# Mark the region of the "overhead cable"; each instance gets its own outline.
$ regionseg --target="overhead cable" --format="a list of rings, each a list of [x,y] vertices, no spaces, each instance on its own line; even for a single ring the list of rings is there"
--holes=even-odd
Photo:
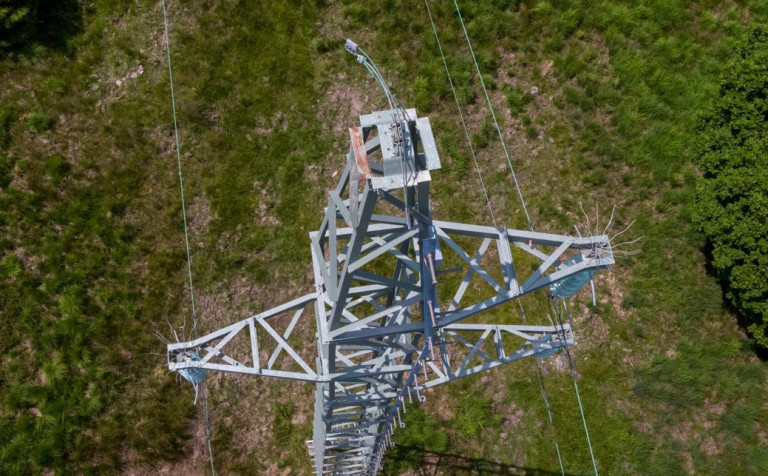
[[[184,236],[186,252],[188,277],[191,307],[193,322],[193,331],[195,338],[199,338],[198,321],[196,310],[190,247],[184,193],[183,178],[179,140],[178,123],[176,111],[175,94],[172,69],[172,65],[166,2],[162,0],[163,17],[170,88],[171,103],[174,129],[174,134],[179,180],[179,187],[184,229]],[[202,394],[204,421],[211,471],[214,476],[216,475],[212,448],[210,422],[208,406],[207,389],[203,386]]]

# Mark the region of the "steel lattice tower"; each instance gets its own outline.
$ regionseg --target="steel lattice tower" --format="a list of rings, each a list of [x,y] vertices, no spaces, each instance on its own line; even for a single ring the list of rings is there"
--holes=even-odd
[[[545,358],[574,343],[570,325],[535,326],[486,323],[472,317],[542,288],[559,297],[571,296],[598,271],[614,263],[608,236],[576,237],[433,220],[430,204],[431,174],[441,166],[429,119],[416,117],[416,110],[393,109],[360,116],[360,126],[349,129],[350,143],[346,166],[335,189],[329,191],[326,212],[319,229],[309,234],[315,282],[315,291],[191,341],[168,345],[168,366],[195,383],[211,370],[292,379],[315,383],[316,393],[313,439],[307,443],[315,474],[375,474],[381,467],[383,455],[395,429],[404,425],[400,415],[415,398],[423,402],[426,389],[527,357]],[[296,329],[311,328],[310,307],[315,315],[315,346],[298,339]],[[515,269],[513,255],[526,262],[527,274]]]

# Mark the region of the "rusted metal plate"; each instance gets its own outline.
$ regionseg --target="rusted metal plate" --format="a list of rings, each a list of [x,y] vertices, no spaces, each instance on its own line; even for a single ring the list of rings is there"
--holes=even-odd
[[[364,143],[361,127],[353,127],[349,129],[352,149],[355,159],[360,177],[359,178],[363,180],[367,179],[371,175],[371,171]]]

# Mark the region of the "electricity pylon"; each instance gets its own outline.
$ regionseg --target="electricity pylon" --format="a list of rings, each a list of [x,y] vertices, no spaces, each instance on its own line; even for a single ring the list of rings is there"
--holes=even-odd
[[[572,295],[598,271],[614,263],[608,236],[576,237],[433,220],[430,203],[431,174],[442,166],[428,118],[417,118],[415,110],[393,109],[360,116],[360,125],[349,129],[350,143],[346,166],[335,189],[329,191],[327,206],[320,228],[309,235],[315,283],[315,291],[191,341],[168,345],[168,366],[195,383],[211,370],[290,379],[316,383],[313,439],[307,443],[315,474],[377,474],[394,429],[405,426],[400,414],[413,399],[424,401],[424,390],[527,357],[545,358],[574,343],[570,325],[539,326],[484,322],[472,318],[542,288],[559,298]],[[300,339],[311,329],[310,308],[314,311],[314,346]],[[526,265],[515,268],[514,259]]]

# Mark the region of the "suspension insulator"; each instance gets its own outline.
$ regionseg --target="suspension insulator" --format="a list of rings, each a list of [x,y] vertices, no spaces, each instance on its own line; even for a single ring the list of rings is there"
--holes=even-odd
[[[542,351],[535,354],[535,357],[540,360],[549,358],[550,357],[557,353],[560,349],[558,348],[550,348],[552,349],[542,350]]]
[[[205,380],[206,370],[201,368],[191,367],[189,368],[179,369],[178,372],[181,376],[192,384],[195,385]],[[199,355],[195,352],[186,352],[178,357],[181,361],[188,362],[196,362],[200,361]]]
[[[588,270],[573,275],[554,283],[550,288],[550,296],[566,299],[575,295],[579,290],[593,279],[594,274],[594,270]],[[583,257],[581,253],[577,253],[565,263],[569,266],[577,264],[583,261]]]
[[[553,347],[550,341],[545,342],[539,341],[534,343],[533,349],[535,353],[534,355],[536,359],[544,359],[548,358],[557,353],[560,349],[560,347]]]

